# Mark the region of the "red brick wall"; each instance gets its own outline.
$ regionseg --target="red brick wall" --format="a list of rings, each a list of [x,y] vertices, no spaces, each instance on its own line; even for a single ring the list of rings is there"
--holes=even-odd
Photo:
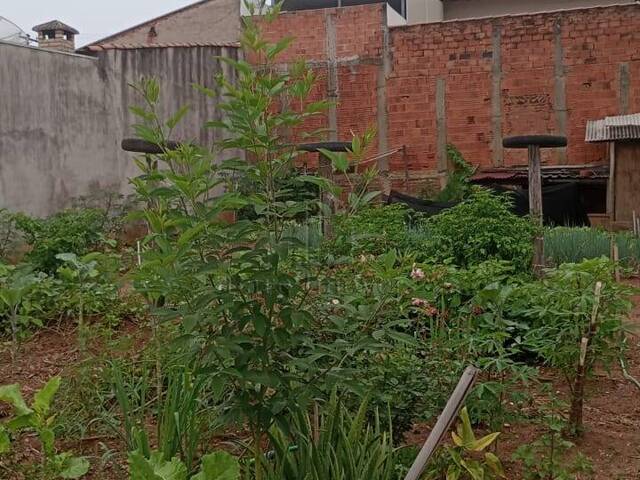
[[[446,119],[447,141],[456,145],[468,160],[477,165],[490,166],[494,163],[492,116],[493,29],[500,28],[501,64],[500,108],[503,136],[534,133],[558,133],[559,85],[566,98],[566,132],[569,142],[565,158],[560,152],[545,152],[544,161],[551,163],[566,162],[576,164],[604,161],[607,155],[603,146],[584,144],[585,125],[588,120],[621,113],[620,63],[625,62],[629,65],[628,113],[640,111],[640,6],[631,5],[487,19],[449,22],[392,28],[389,33],[389,57],[391,68],[386,81],[388,148],[405,145],[410,170],[424,172],[437,170],[436,83],[439,77],[446,81]],[[377,77],[385,52],[383,47],[385,15],[380,5],[336,9],[317,10],[284,14],[266,29],[271,39],[292,34],[297,40],[284,58],[286,62],[301,58],[314,62],[322,79],[319,94],[327,88],[327,26],[326,15],[333,15],[337,35],[336,50],[339,67],[339,104],[337,116],[340,139],[349,139],[350,131],[361,132],[369,125],[375,125],[378,112],[376,100]],[[504,165],[523,164],[525,160],[523,152],[504,152]],[[390,163],[393,170],[402,171],[405,164],[401,156],[393,156]]]

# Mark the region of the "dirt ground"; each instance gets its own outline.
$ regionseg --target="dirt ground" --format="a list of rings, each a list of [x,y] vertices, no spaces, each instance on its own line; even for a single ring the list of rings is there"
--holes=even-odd
[[[594,469],[594,476],[587,477],[596,480],[640,480],[640,389],[623,377],[619,366],[615,365],[610,375],[603,372],[590,379],[584,413],[586,431],[583,438],[576,442],[579,451],[591,459]],[[52,376],[65,374],[65,369],[74,366],[78,360],[73,327],[64,327],[60,330],[42,329],[22,346],[20,357],[14,365],[11,361],[7,347],[0,351],[0,384],[20,383],[27,399]],[[114,439],[100,437],[87,439],[71,444],[61,439],[64,447],[89,456],[92,463],[92,472],[87,478],[94,480],[122,480],[127,478],[122,467],[123,457],[109,457],[105,452],[118,449],[118,442]],[[513,451],[520,445],[531,442],[543,432],[531,424],[505,426],[502,432],[499,454],[506,464],[510,480],[522,478],[518,466],[508,461]],[[635,307],[629,321],[628,347],[627,360],[629,373],[640,380],[640,294],[634,298]],[[17,450],[18,459],[29,461],[34,460],[36,439],[29,436]],[[417,426],[407,439],[418,446],[428,435],[428,426]],[[25,479],[11,472],[0,460],[0,480]],[[542,376],[555,385],[561,383],[553,372],[545,371]],[[128,323],[123,326],[123,331],[129,334],[137,332],[138,326]],[[640,288],[640,278],[629,282]],[[0,406],[0,421],[7,408]]]

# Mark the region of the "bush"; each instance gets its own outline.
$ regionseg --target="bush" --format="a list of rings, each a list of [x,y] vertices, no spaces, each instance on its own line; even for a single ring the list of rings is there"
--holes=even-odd
[[[33,218],[23,214],[15,215],[16,227],[23,235],[31,250],[27,255],[27,259],[36,269],[49,273],[55,273],[61,263],[55,256],[62,253],[73,253],[79,256],[85,255],[99,244],[102,238],[104,224],[106,219],[104,213],[99,210],[85,209],[87,210],[68,210],[44,219]]]
[[[351,216],[337,216],[335,223],[335,238],[331,244],[331,249],[335,254],[352,255],[366,254],[379,255],[391,250],[405,246],[406,233],[409,214],[407,207],[397,204],[392,205],[374,206],[365,209]]]
[[[508,197],[495,195],[484,189],[477,189],[466,201],[427,220],[424,230],[425,236],[424,253],[436,261],[449,261],[461,267],[467,267],[481,263],[489,259],[506,260],[512,262],[517,269],[528,269],[532,258],[532,238],[536,229],[528,219],[519,217],[512,213]]]

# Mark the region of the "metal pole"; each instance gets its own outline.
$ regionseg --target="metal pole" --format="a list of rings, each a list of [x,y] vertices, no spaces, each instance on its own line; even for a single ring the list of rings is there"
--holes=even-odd
[[[538,228],[534,241],[534,246],[533,268],[534,274],[538,277],[542,276],[545,263],[544,254],[544,239],[542,230],[543,222],[542,188],[541,171],[540,146],[536,145],[528,145],[529,169],[528,168],[529,181],[529,197],[530,213],[534,222]]]

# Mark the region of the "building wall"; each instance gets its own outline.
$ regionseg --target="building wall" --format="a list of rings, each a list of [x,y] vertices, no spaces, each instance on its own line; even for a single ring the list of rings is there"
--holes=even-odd
[[[336,126],[336,138],[349,139],[351,130],[361,132],[371,123],[378,127],[380,152],[405,145],[407,154],[389,156],[393,177],[401,181],[409,170],[410,180],[417,184],[444,179],[447,170],[446,143],[455,144],[470,162],[487,168],[527,163],[524,152],[503,151],[502,138],[518,134],[559,134],[568,136],[569,148],[544,152],[544,162],[558,164],[585,164],[606,161],[607,153],[603,146],[584,143],[586,120],[640,110],[640,4],[550,13],[434,23],[396,27],[386,31],[384,11],[374,6],[287,13],[266,29],[272,39],[290,33],[297,38],[286,61],[304,58],[312,63],[320,78],[319,95],[334,97],[339,102],[336,111],[325,115],[325,122]],[[337,70],[336,89],[326,81]]]
[[[479,18],[517,14],[546,12],[602,6],[607,6],[623,4],[633,4],[634,0],[516,0],[443,0],[444,10],[444,20]],[[413,0],[423,2],[429,0]]]
[[[205,0],[162,17],[93,43],[99,45],[107,43],[130,45],[145,45],[178,43],[183,44],[187,43],[206,44],[233,42],[238,40],[241,25],[240,18],[240,0]]]
[[[201,129],[205,121],[216,117],[215,101],[193,90],[192,83],[199,83],[212,86],[214,75],[222,70],[231,75],[227,68],[215,60],[215,56],[237,56],[237,49],[212,47],[126,50],[103,51],[95,58],[0,43],[0,170],[0,207],[44,216],[68,206],[72,199],[105,190],[126,193],[130,191],[128,179],[138,173],[132,155],[121,150],[120,143],[123,138],[133,135],[132,124],[136,121],[127,108],[140,102],[128,84],[139,81],[142,76],[158,76],[162,90],[162,113],[168,117],[182,105],[192,105],[192,109],[176,132],[175,137],[184,140],[196,139],[206,146],[219,137],[219,132]]]

